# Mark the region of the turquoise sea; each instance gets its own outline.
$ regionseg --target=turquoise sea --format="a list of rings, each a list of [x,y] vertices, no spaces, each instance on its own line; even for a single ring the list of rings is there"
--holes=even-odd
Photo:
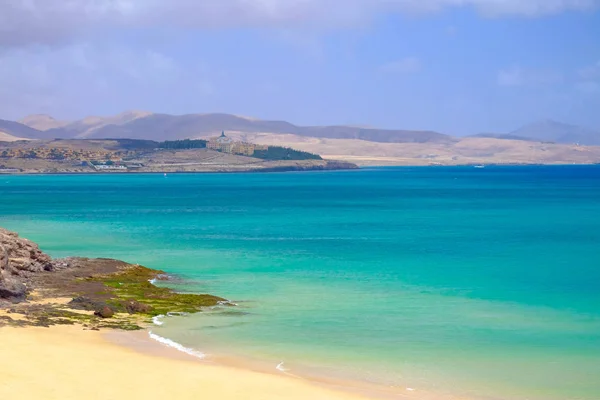
[[[370,382],[384,386],[461,396],[475,399],[556,400],[600,400],[600,166],[528,167],[456,167],[378,168],[336,172],[247,174],[0,176],[0,226],[18,231],[56,257],[75,255],[117,258],[161,269],[182,279],[169,283],[179,290],[220,295],[238,304],[191,316],[165,318],[152,332],[214,357],[237,355],[305,376],[323,376]]]

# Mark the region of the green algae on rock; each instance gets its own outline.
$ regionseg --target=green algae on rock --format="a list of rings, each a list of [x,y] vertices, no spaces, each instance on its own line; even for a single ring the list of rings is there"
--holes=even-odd
[[[226,299],[206,294],[181,294],[168,288],[155,286],[151,281],[162,276],[166,276],[165,272],[110,259],[67,258],[54,260],[40,250],[34,243],[20,237],[15,233],[0,228],[0,308],[8,309],[7,314],[17,314],[18,319],[4,314],[0,320],[0,326],[48,326],[60,324],[80,324],[89,329],[112,328],[129,330],[142,329],[141,325],[150,323],[152,317],[169,313],[198,313],[204,308],[226,303]],[[55,299],[62,299],[63,304]]]
[[[137,265],[110,275],[87,278],[93,281],[102,283],[106,288],[106,292],[112,297],[106,302],[117,311],[131,312],[137,308],[137,313],[152,316],[162,315],[171,312],[183,312],[190,313],[199,312],[204,307],[214,306],[227,300],[215,296],[203,294],[185,294],[177,293],[168,288],[155,286],[150,281],[160,275],[165,275],[163,271],[153,270]],[[151,307],[145,309],[139,306],[139,303]]]

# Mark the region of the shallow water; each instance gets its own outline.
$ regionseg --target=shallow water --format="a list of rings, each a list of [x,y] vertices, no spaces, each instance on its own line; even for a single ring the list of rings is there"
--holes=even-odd
[[[0,225],[21,232],[55,256],[76,255],[114,257],[162,269],[185,278],[175,285],[178,290],[217,294],[238,303],[234,308],[222,307],[201,315],[166,319],[152,331],[208,355],[235,354],[261,359],[294,372],[358,379],[382,384],[495,399],[569,399],[598,400],[600,394],[600,166],[565,166],[561,167],[415,168],[378,168],[341,172],[266,174],[48,176],[0,176]]]

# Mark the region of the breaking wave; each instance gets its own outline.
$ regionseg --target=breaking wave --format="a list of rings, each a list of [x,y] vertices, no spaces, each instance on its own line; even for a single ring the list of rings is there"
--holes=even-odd
[[[149,337],[154,340],[164,345],[175,349],[182,352],[198,358],[205,358],[206,356],[205,354],[199,351],[195,350],[191,348],[188,348],[172,340],[155,334],[151,331],[149,331]]]

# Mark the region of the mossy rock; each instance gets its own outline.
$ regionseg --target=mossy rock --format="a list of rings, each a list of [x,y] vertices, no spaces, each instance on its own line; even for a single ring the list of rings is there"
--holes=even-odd
[[[152,316],[164,314],[171,312],[182,312],[193,313],[201,311],[205,307],[214,306],[227,300],[219,297],[205,294],[186,294],[176,293],[172,289],[156,286],[149,282],[156,277],[166,273],[162,271],[149,269],[141,266],[133,266],[118,273],[90,278],[105,285],[112,298],[105,302],[118,311],[124,311]]]

